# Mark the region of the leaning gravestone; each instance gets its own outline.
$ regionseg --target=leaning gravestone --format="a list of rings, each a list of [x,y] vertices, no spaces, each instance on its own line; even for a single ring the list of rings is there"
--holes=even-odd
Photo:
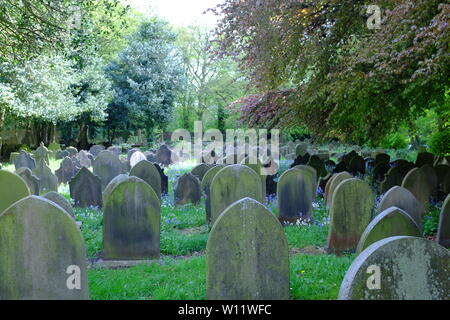
[[[262,192],[260,186],[260,178],[251,168],[241,165],[231,165],[224,168],[217,173],[212,180],[210,188],[211,196],[211,221],[213,224],[220,215],[228,206],[241,199],[248,197],[262,203]]]
[[[196,205],[200,202],[202,193],[200,185],[200,182],[197,177],[193,176],[191,173],[187,173],[178,178],[175,183],[174,188],[174,202],[176,206],[179,206],[191,203]]]
[[[210,188],[211,184],[214,177],[219,171],[225,167],[225,165],[216,165],[207,171],[203,178],[201,182],[201,189],[203,192],[205,196],[205,208],[207,221],[210,222],[211,220],[211,207]]]
[[[58,178],[58,182],[60,183],[67,184],[76,174],[78,172],[80,168],[78,168],[72,159],[73,158],[66,157],[61,163],[59,169],[55,171],[55,173]]]
[[[340,172],[342,173],[335,174],[335,176],[331,179],[329,183],[329,187],[325,196],[325,200],[329,208],[331,206],[333,195],[335,191],[335,190],[339,185],[339,184],[345,180],[352,179],[352,175],[347,172]]]
[[[9,257],[0,261],[0,299],[11,300],[66,300],[89,299],[87,276],[86,253],[83,237],[75,221],[62,209],[46,199],[35,196],[30,196],[17,202],[6,210],[0,217],[0,257]]]
[[[437,242],[441,245],[446,248],[450,248],[450,196],[449,194],[444,202],[441,210],[437,238]]]
[[[40,194],[44,194],[53,191],[57,192],[58,190],[58,184],[59,184],[57,176],[53,174],[51,170],[45,163],[46,162],[41,162],[32,172],[34,176],[36,176],[39,180],[40,191],[39,189]]]
[[[213,225],[209,237],[207,245],[207,299],[212,300],[289,300],[289,257],[287,240],[281,225],[269,210],[253,199],[245,198],[236,202],[226,209]]]
[[[72,217],[75,217],[74,211],[71,204],[70,205],[69,201],[59,194],[55,192],[52,191],[42,196],[44,198],[48,200],[53,202],[59,206]]]
[[[90,148],[89,153],[93,155],[94,157],[94,158],[98,156],[101,152],[105,150],[105,147],[101,145],[95,145]]]
[[[416,198],[419,202],[423,204],[428,203],[430,196],[430,188],[427,179],[423,170],[419,168],[415,168],[409,172],[404,179],[402,183],[402,187],[409,190]]]
[[[157,195],[160,200],[161,196],[161,178],[159,173],[155,166],[151,163],[146,160],[142,160],[133,167],[130,172],[130,176],[134,176],[139,178],[143,180],[149,184],[153,189]],[[133,156],[137,154],[137,151]]]
[[[108,151],[103,151],[96,157],[93,163],[93,173],[99,177],[101,181],[102,190],[104,190],[111,180],[115,177],[124,172],[122,163],[119,158],[114,155]]]
[[[201,163],[203,164],[198,165],[192,169],[191,174],[198,178],[200,182],[203,178],[207,171],[213,167],[212,165],[207,165],[209,164]]]
[[[358,179],[349,179],[341,182],[334,191],[330,208],[330,225],[327,243],[329,251],[337,254],[341,254],[345,251],[355,251],[361,236],[371,220],[374,201],[375,197],[370,187],[365,181]]]
[[[154,190],[144,181],[136,177],[131,177],[117,185],[105,199],[104,214],[103,237],[103,258],[107,260],[133,260],[158,259],[160,255],[160,202]]]
[[[159,172],[161,180],[161,192],[164,196],[164,194],[168,194],[168,177],[169,176],[165,175],[164,170],[159,164],[155,163],[153,163],[153,164]]]
[[[80,207],[84,208],[91,207],[102,207],[102,198],[101,181],[99,177],[90,172],[87,168],[83,167],[77,174],[69,183],[70,189],[70,196],[74,201],[76,207]]]
[[[419,168],[427,164],[431,166],[435,165],[434,164],[434,158],[435,158],[433,154],[428,152],[422,152],[418,154],[416,161],[416,167],[420,167]]]
[[[310,171],[306,169],[300,169],[296,167],[285,172],[281,176],[277,187],[279,219],[281,223],[295,223],[299,220],[310,220],[312,215],[312,206],[314,190],[316,183]]]
[[[18,175],[5,170],[0,170],[0,214],[11,205],[21,199],[26,197],[30,195],[30,190],[27,185],[25,181]]]
[[[130,159],[130,167],[132,168],[142,161],[147,161],[147,159],[145,155],[140,151],[137,151],[133,153]]]
[[[28,168],[19,168],[16,172],[16,174],[20,176],[25,182],[29,188],[30,191],[32,195],[39,195],[39,189],[40,191],[39,184],[39,178],[38,178],[32,174],[32,171]]]
[[[384,239],[373,244],[360,254],[352,264],[346,274],[342,283],[339,294],[339,299],[344,300],[448,300],[450,292],[450,252],[434,242],[421,238],[401,236]]]
[[[15,169],[17,170],[20,168],[27,168],[31,170],[32,170],[36,167],[36,163],[34,159],[26,151],[22,150],[16,159],[14,163]]]
[[[392,207],[396,207],[406,212],[415,222],[419,227],[421,231],[422,227],[422,217],[425,211],[423,204],[418,201],[410,191],[402,187],[396,186],[387,191],[382,198],[379,204],[378,211],[382,212]]]
[[[408,213],[396,207],[391,207],[382,212],[372,220],[362,235],[357,248],[357,253],[359,254],[372,244],[383,239],[395,236],[406,236],[421,237],[422,234],[418,226]]]

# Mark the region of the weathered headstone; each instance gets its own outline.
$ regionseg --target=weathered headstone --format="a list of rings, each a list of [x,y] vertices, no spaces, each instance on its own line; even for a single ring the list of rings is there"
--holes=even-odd
[[[384,153],[379,153],[375,156],[374,167],[382,163],[382,164],[389,165],[390,161],[390,156],[388,154]]]
[[[412,219],[413,219],[420,229],[422,228],[422,217],[425,210],[423,204],[418,201],[410,191],[402,187],[396,186],[387,191],[380,201],[378,209],[379,212],[385,211],[391,207],[395,207],[399,208],[409,214]]]
[[[360,254],[352,264],[346,274],[342,283],[339,294],[339,299],[344,300],[447,300],[450,293],[450,285],[448,280],[450,276],[450,252],[434,242],[421,238],[399,236],[384,239],[373,244]]]
[[[262,192],[260,186],[260,178],[251,168],[241,165],[231,165],[220,170],[214,177],[211,183],[210,189],[211,195],[211,221],[213,224],[220,215],[228,206],[241,199],[248,197],[262,203]]]
[[[337,173],[346,172],[347,170],[347,164],[344,162],[342,161],[338,163],[335,167],[333,171],[333,173]]]
[[[69,182],[76,174],[79,170],[79,169],[76,165],[72,159],[73,158],[66,157],[61,163],[59,169],[55,171],[55,173],[58,178],[58,182],[61,183],[65,184]]]
[[[57,151],[55,155],[55,159],[58,160],[64,159],[66,157],[70,157],[70,153],[66,150],[59,150],[61,151]]]
[[[44,143],[41,142],[40,146],[34,151],[34,157],[36,164],[36,166],[41,166],[44,164],[49,165],[49,150],[45,147]]]
[[[418,226],[408,213],[396,207],[390,207],[375,217],[367,227],[362,235],[357,248],[357,254],[359,254],[372,244],[383,239],[395,236],[406,236],[421,237],[422,234]]]
[[[415,168],[409,172],[404,179],[402,183],[402,187],[409,190],[415,197],[419,202],[423,204],[428,203],[431,194],[427,179],[422,169],[419,168]]]
[[[176,206],[179,206],[191,203],[196,205],[200,202],[202,193],[200,185],[200,182],[197,177],[193,176],[191,173],[187,173],[178,178],[175,183],[174,188],[174,202]]]
[[[26,151],[22,150],[19,155],[16,159],[14,163],[15,169],[17,170],[20,168],[27,168],[31,170],[32,170],[36,167],[36,163],[34,159]]]
[[[161,178],[159,173],[156,167],[151,163],[146,160],[142,160],[133,167],[130,172],[130,176],[134,176],[140,178],[146,182],[152,187],[159,199],[161,198]],[[136,152],[133,156],[137,154]]]
[[[438,243],[446,248],[450,248],[450,196],[449,194],[443,204],[440,214],[439,227],[438,226],[437,241]]]
[[[437,165],[435,168],[434,166],[438,179],[439,190],[444,191],[443,186],[443,184],[445,180],[446,175],[450,173],[450,166],[446,165]]]
[[[77,155],[78,151],[75,147],[67,147],[66,150],[69,154],[69,157],[72,157]]]
[[[120,174],[124,172],[122,163],[119,158],[114,155],[108,151],[103,151],[96,157],[93,163],[93,173],[98,176],[101,180],[102,190],[104,190],[110,181],[115,177]]]
[[[341,254],[345,251],[355,251],[361,236],[371,220],[372,216],[372,211],[375,197],[370,187],[365,181],[358,179],[348,179],[341,182],[334,191],[330,208],[330,225],[327,243],[329,251],[337,254]]]
[[[299,155],[299,156],[295,158],[294,162],[291,166],[291,168],[292,168],[298,165],[305,165],[309,162],[310,158],[311,157],[309,153],[307,153],[303,155]]]
[[[425,165],[421,167],[421,169],[424,173],[429,187],[430,193],[433,196],[437,194],[439,183],[437,174],[434,168],[434,167],[431,166],[427,164],[425,164]]]
[[[135,152],[140,151],[140,149],[138,148],[131,148],[133,149],[129,149],[127,152],[127,160],[130,161],[132,156]]]
[[[144,181],[136,177],[130,177],[130,178],[116,185],[111,192],[105,199],[104,214],[103,237],[103,250],[102,255],[105,260],[135,260],[158,259],[160,254],[160,202],[154,190]]]
[[[139,162],[143,161],[147,161],[147,159],[145,155],[140,151],[137,151],[133,153],[130,159],[130,167],[132,168],[138,164]]]
[[[306,143],[301,143],[297,145],[295,149],[295,155],[296,157],[303,156],[308,153],[308,144]]]
[[[192,169],[191,174],[195,176],[200,180],[198,181],[202,181],[202,180],[207,171],[213,167],[212,165],[208,165],[208,164],[203,163],[199,165],[198,165]]]
[[[120,174],[110,181],[110,182],[102,193],[103,203],[105,203],[105,199],[109,196],[113,189],[120,183],[128,179],[129,179],[130,176],[127,174]]]
[[[384,180],[386,175],[390,168],[390,165],[383,162],[379,162],[374,165],[373,172],[372,172],[374,180],[380,182]]]
[[[53,202],[59,206],[67,212],[70,216],[74,217],[75,215],[72,206],[69,201],[62,196],[56,192],[52,191],[42,196],[44,198]]]
[[[17,169],[16,174],[18,175],[23,179],[29,188],[31,194],[34,195],[39,195],[39,189],[40,191],[39,184],[39,178],[38,178],[32,174],[32,171],[28,168],[22,168],[24,167]]]
[[[75,221],[63,210],[52,202],[38,196],[30,196],[17,202],[3,213],[0,217],[0,256],[9,258],[2,258],[0,265],[0,299],[15,300],[66,300],[89,299],[87,276],[86,253],[83,237]]]
[[[161,180],[161,191],[162,195],[164,195],[168,194],[168,177],[169,176],[165,175],[164,169],[159,165],[160,164],[154,163],[153,164],[159,172]]]
[[[44,163],[46,162],[41,162],[37,166],[32,172],[34,176],[36,176],[39,180],[40,194],[48,193],[49,192],[53,191],[57,192],[58,190],[58,184],[59,184],[57,176],[53,174],[53,173],[49,167]]]
[[[211,220],[211,205],[210,188],[212,181],[214,177],[219,171],[225,167],[225,165],[216,165],[209,169],[204,176],[201,182],[201,189],[205,196],[205,208],[207,221],[210,222]]]
[[[76,207],[80,207],[84,208],[89,207],[102,207],[102,196],[101,181],[99,177],[95,175],[90,171],[87,168],[83,167],[77,174],[69,183],[70,189],[70,196],[74,201]]]
[[[76,159],[78,159],[80,166],[89,168],[90,167],[92,166],[92,162],[94,161],[94,156],[88,152],[84,150],[82,150],[76,155]]]
[[[299,220],[309,220],[312,215],[312,206],[314,190],[316,186],[316,181],[314,181],[314,177],[310,170],[296,167],[283,173],[281,176],[277,187],[279,219],[281,223],[295,223]]]
[[[342,173],[335,174],[335,175],[330,181],[328,190],[326,191],[325,198],[328,208],[331,205],[333,196],[335,190],[342,181],[353,178],[352,175],[347,172],[340,172]]]
[[[214,224],[210,233],[207,245],[207,299],[212,300],[289,300],[289,263],[288,244],[282,227],[270,211],[253,199],[245,198],[236,202],[226,209]]]
[[[122,152],[122,148],[117,146],[112,146],[107,149],[109,151],[118,157],[120,156]]]
[[[171,150],[169,148],[167,145],[163,144],[158,150],[156,154],[156,158],[157,162],[158,163],[164,166],[168,166],[178,161],[176,154]]]
[[[4,210],[17,201],[30,195],[30,190],[27,185],[25,181],[18,175],[14,173],[4,170],[0,170],[0,215]]]
[[[93,155],[94,157],[94,158],[98,156],[101,152],[105,150],[105,147],[101,145],[95,145],[90,148],[89,153]]]

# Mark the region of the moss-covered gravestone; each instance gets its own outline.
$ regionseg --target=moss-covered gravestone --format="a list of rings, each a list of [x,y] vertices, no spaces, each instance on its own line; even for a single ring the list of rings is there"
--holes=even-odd
[[[450,196],[449,194],[444,202],[441,210],[439,224],[437,238],[437,242],[441,245],[447,248],[450,248]]]
[[[143,180],[149,184],[154,190],[158,197],[161,198],[161,179],[160,174],[157,169],[153,164],[146,160],[142,160],[133,166],[130,172],[130,176],[134,176],[139,178]],[[138,153],[136,152],[133,156]]]
[[[84,166],[77,174],[69,183],[70,191],[70,196],[74,201],[76,207],[80,207],[84,208],[91,207],[95,207],[102,208],[102,196],[101,183],[100,178],[95,175]]]
[[[211,221],[213,224],[220,215],[228,206],[241,199],[248,197],[262,203],[262,192],[260,186],[261,185],[259,176],[249,167],[241,165],[230,165],[220,170],[214,177],[210,186],[211,198]]]
[[[158,259],[160,254],[160,202],[154,190],[144,181],[136,177],[131,177],[126,180],[116,185],[109,195],[105,198],[104,211],[103,238],[103,250],[102,255],[105,260],[135,260]]]
[[[418,226],[408,213],[396,207],[390,207],[375,217],[370,223],[364,232],[358,244],[357,251],[358,255],[360,253],[372,244],[378,241],[389,237],[398,236],[406,236],[421,237],[422,234]]]
[[[287,240],[281,225],[270,211],[261,204],[251,198],[244,198],[229,206],[216,221],[211,230],[207,245],[207,299],[212,300],[289,300],[289,260]]]
[[[18,156],[15,160],[14,165],[15,165],[15,169],[17,170],[20,168],[27,168],[31,170],[32,170],[36,167],[36,163],[34,159],[31,155],[26,152],[27,151],[22,150]]]
[[[330,208],[330,225],[327,243],[329,251],[337,254],[341,254],[345,251],[355,251],[362,234],[371,221],[374,202],[375,197],[369,185],[365,181],[358,179],[348,179],[341,182],[334,191]]]
[[[347,172],[343,172],[336,174],[329,183],[329,187],[327,192],[325,196],[326,202],[328,206],[329,207],[330,207],[335,189],[336,189],[341,182],[345,180],[352,179],[353,177],[352,175]]]
[[[203,178],[201,182],[201,189],[205,197],[205,208],[207,221],[210,222],[211,220],[211,205],[210,188],[212,181],[214,177],[219,171],[225,167],[225,165],[216,165],[207,171]]]
[[[420,167],[419,168],[427,164],[430,166],[433,166],[434,164],[435,157],[432,153],[426,152],[422,152],[420,153],[419,153],[416,159],[416,167]]]
[[[120,183],[128,179],[129,179],[130,176],[127,174],[121,174],[117,176],[112,180],[110,182],[105,189],[102,194],[103,202],[104,203],[106,198],[107,198],[115,187]]]
[[[14,203],[30,195],[30,190],[27,185],[25,181],[18,175],[4,170],[0,170],[0,214],[7,208]]]
[[[306,169],[300,169],[296,167],[285,172],[281,176],[277,186],[279,220],[283,223],[295,223],[299,220],[310,220],[312,215],[313,192],[316,184],[310,171]]]
[[[96,157],[93,163],[93,173],[99,177],[101,181],[102,190],[104,190],[111,180],[118,175],[124,172],[122,163],[119,158],[108,151],[103,151]]]
[[[58,193],[52,191],[42,196],[46,199],[53,202],[59,206],[67,212],[70,216],[75,217],[74,211],[69,201]]]
[[[176,206],[180,206],[188,204],[192,204],[196,205],[200,203],[202,193],[200,185],[200,182],[197,177],[189,173],[183,175],[177,179],[174,185],[174,202]]]
[[[346,274],[342,283],[339,294],[339,299],[344,300],[448,300],[450,293],[450,254],[448,250],[434,242],[421,238],[402,236],[385,238],[373,244],[361,253],[352,264]]]
[[[262,174],[260,170],[264,170],[264,166],[262,162],[258,159],[257,158],[256,164],[251,164],[250,161],[249,157],[245,157],[240,164],[245,165],[255,171],[255,172],[259,177],[261,181],[261,187],[263,198],[263,203],[264,201],[265,203],[267,194],[266,193],[266,185],[267,175]]]
[[[423,204],[418,201],[410,191],[402,187],[396,186],[387,191],[381,199],[378,207],[378,211],[382,212],[392,207],[396,207],[406,212],[415,222],[419,227],[422,231],[422,217],[425,211]]]
[[[405,177],[402,183],[402,187],[409,190],[415,197],[420,203],[424,204],[428,203],[431,193],[429,185],[425,174],[423,170],[419,168],[415,168],[409,172]]]
[[[39,195],[39,178],[38,178],[32,174],[32,171],[28,168],[21,167],[16,172],[17,176],[18,175],[23,179],[29,188],[30,191],[32,195]]]
[[[53,191],[57,192],[58,190],[58,184],[59,184],[57,176],[53,174],[53,173],[49,167],[44,163],[46,162],[40,162],[32,172],[34,176],[36,176],[39,180],[40,194],[44,194]]]
[[[137,151],[133,153],[130,159],[130,167],[132,168],[142,161],[147,161],[147,157],[140,151]]]
[[[168,194],[168,177],[165,173],[163,168],[158,164],[157,163],[153,163],[153,164],[159,172],[161,180],[161,192],[164,196],[164,194]]]
[[[16,203],[0,215],[0,257],[8,257],[0,260],[0,299],[23,300],[66,300],[89,299],[87,277],[86,254],[83,237],[75,221],[63,210],[52,202],[38,196],[29,196]]]
[[[297,169],[305,171],[305,170],[308,171],[311,176],[311,180],[314,182],[312,198],[315,199],[317,192],[318,178],[316,169],[313,168],[313,167],[306,165],[300,165],[293,167],[293,169]],[[323,176],[321,179],[324,178]]]
[[[213,167],[213,165],[210,165],[203,163],[199,165],[198,165],[192,169],[191,174],[195,176],[200,180],[198,181],[202,181],[202,180],[207,171]]]

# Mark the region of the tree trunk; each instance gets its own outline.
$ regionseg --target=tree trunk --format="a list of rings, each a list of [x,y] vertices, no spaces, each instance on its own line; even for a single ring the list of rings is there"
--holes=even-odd
[[[88,124],[87,126],[85,117],[82,117],[79,124],[80,125],[79,129],[78,148],[80,150],[87,150],[89,149],[88,134]]]
[[[5,111],[1,106],[0,108],[0,161],[2,158],[2,132],[4,124],[5,116]]]

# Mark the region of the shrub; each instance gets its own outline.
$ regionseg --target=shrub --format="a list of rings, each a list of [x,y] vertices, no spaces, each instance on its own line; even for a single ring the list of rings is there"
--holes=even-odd
[[[439,156],[446,156],[450,155],[450,127],[449,129],[448,127],[441,131],[438,131],[432,134],[429,140],[429,146],[432,153]]]

